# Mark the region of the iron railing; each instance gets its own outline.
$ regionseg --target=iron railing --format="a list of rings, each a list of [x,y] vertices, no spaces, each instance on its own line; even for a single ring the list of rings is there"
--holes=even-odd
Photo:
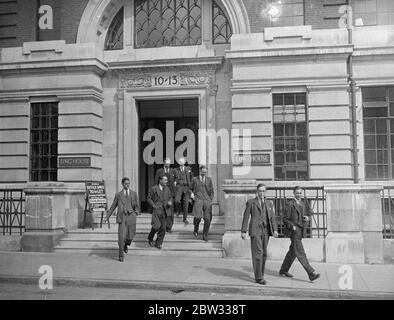
[[[0,189],[0,227],[2,235],[11,235],[17,233],[21,235],[25,230],[25,197],[24,193],[22,189]]]
[[[381,200],[382,200],[382,221],[383,223],[382,228],[383,238],[386,239],[394,239],[394,186],[387,186],[383,188]]]
[[[307,200],[310,208],[313,214],[311,219],[304,229],[304,233],[303,236],[307,238],[325,238],[327,234],[327,222],[326,199],[326,195],[323,187],[302,187],[303,191],[303,198]],[[288,199],[293,198],[293,187],[267,187],[266,198],[274,202],[278,229],[279,237],[285,237],[284,232],[284,227],[283,218],[285,211],[285,209]]]

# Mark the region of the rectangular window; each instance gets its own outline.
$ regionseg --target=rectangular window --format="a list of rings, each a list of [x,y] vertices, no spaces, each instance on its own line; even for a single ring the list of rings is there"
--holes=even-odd
[[[308,138],[307,129],[306,106],[306,93],[292,93],[290,94],[273,94],[273,101],[274,123],[274,154],[275,180],[309,180],[308,165]]]
[[[361,21],[363,25],[387,25],[394,24],[394,1],[390,0],[358,0],[353,2],[354,16],[354,20],[357,25]]]
[[[275,0],[270,0],[268,5],[266,9],[266,13],[270,20],[270,27],[291,26],[304,25],[304,0],[283,0],[279,2]]]
[[[58,147],[58,102],[47,102],[45,103],[31,103],[31,117],[30,140],[30,181],[57,181],[57,169]]]
[[[394,87],[371,87],[362,89],[363,108],[364,141],[365,163],[365,174],[367,180],[386,180],[394,178],[394,114]]]

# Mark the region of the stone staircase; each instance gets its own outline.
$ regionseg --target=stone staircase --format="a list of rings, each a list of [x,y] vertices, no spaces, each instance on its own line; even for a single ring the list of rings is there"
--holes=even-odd
[[[213,216],[211,224],[208,243],[203,241],[201,235],[203,224],[203,219],[200,224],[200,233],[197,239],[193,236],[193,216],[188,216],[189,224],[185,226],[182,220],[182,216],[175,217],[174,225],[172,229],[173,233],[166,233],[162,249],[153,248],[148,245],[147,237],[150,231],[151,225],[151,214],[144,213],[137,217],[137,234],[129,248],[129,255],[150,255],[173,256],[224,258],[224,251],[222,248],[222,239],[224,232],[224,216]],[[71,230],[66,233],[54,250],[56,252],[82,252],[90,254],[105,255],[109,254],[114,255],[118,255],[117,232],[117,225],[114,215],[110,219],[110,229],[107,224],[101,228],[97,227],[93,230],[90,228]]]

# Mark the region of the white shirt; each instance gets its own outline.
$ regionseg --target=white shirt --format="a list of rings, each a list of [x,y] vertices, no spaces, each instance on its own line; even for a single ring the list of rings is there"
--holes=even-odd
[[[164,188],[160,183],[159,186],[159,187],[161,191],[163,191],[163,187]]]
[[[125,190],[124,189],[124,194],[127,198],[129,194],[129,189]]]

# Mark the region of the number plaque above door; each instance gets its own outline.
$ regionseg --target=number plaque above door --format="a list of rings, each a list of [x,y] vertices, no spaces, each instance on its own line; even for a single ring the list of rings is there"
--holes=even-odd
[[[211,86],[213,83],[214,72],[180,72],[168,73],[164,73],[140,74],[135,74],[127,76],[125,75],[121,75],[120,80],[120,89],[143,88],[152,88],[171,87],[194,86]]]

